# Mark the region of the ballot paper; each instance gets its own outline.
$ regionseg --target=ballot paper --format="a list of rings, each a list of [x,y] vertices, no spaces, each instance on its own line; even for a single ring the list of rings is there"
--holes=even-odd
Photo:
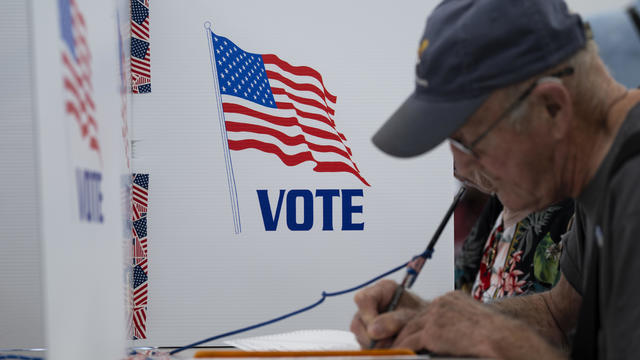
[[[320,350],[359,350],[360,347],[355,338],[354,334],[348,331],[339,330],[317,329],[312,330],[302,330],[291,332],[247,338],[227,340],[225,343],[245,351],[297,351]]]

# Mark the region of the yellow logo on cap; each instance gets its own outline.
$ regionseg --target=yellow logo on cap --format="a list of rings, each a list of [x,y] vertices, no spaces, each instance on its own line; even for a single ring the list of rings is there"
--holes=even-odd
[[[419,47],[418,52],[418,57],[421,57],[423,53],[427,48],[429,45],[429,40],[427,39],[423,39]]]

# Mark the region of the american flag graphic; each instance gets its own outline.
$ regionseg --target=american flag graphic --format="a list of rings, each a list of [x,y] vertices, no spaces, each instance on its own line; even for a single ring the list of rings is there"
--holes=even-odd
[[[58,0],[59,7],[62,43],[61,59],[63,66],[63,97],[65,113],[76,122],[83,142],[101,159],[101,153],[98,137],[98,124],[96,120],[96,110],[93,96],[91,63],[92,59],[86,36],[87,32],[87,25],[84,17],[77,5],[76,0]]]
[[[277,156],[287,166],[294,166],[307,162],[314,163],[314,172],[347,172],[359,179],[365,185],[369,186],[353,159],[352,151],[347,144],[347,139],[337,128],[334,120],[337,97],[328,91],[319,72],[308,66],[294,66],[272,54],[257,54],[246,52],[226,37],[217,35],[211,31],[211,48],[224,117],[224,122],[229,149],[237,151],[247,149],[254,149]]]
[[[148,241],[147,230],[147,212],[148,206],[149,174],[133,174],[132,197],[132,235],[133,257],[132,265],[133,269],[132,284],[132,308],[131,335],[133,339],[146,339],[147,306],[148,300],[148,260],[147,245]],[[144,194],[143,198],[138,194]]]
[[[131,0],[131,59],[132,89],[133,93],[151,93],[151,75],[149,29],[149,0]]]

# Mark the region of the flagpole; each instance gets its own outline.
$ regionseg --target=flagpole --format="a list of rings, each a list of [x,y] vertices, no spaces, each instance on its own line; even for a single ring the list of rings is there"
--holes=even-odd
[[[208,41],[210,53],[210,57],[212,68],[214,84],[214,89],[217,100],[217,104],[222,142],[225,161],[228,184],[235,232],[238,235],[241,231],[241,226],[237,191],[231,156],[228,144],[228,140],[225,120],[218,80],[213,41],[212,36],[211,24],[208,20],[204,25]]]

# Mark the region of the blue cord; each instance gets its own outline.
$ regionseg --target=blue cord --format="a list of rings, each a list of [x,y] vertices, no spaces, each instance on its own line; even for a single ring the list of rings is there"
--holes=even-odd
[[[434,252],[434,250],[432,249],[427,249],[427,250],[418,256],[424,257],[426,259],[431,259]]]
[[[361,284],[345,290],[333,292],[329,292],[323,291],[319,300],[311,305],[273,319],[246,327],[211,337],[191,344],[171,351],[169,354],[173,355],[184,350],[197,346],[201,344],[255,329],[277,322],[296,315],[311,310],[324,302],[327,297],[337,296],[352,292],[366,286],[398,271],[407,266],[409,262],[403,264],[392,269]],[[426,259],[430,258],[434,250],[428,250],[417,256],[423,257]]]
[[[19,355],[6,355],[0,354],[0,360],[9,359],[29,360],[44,360],[43,358],[37,357],[31,357]]]

